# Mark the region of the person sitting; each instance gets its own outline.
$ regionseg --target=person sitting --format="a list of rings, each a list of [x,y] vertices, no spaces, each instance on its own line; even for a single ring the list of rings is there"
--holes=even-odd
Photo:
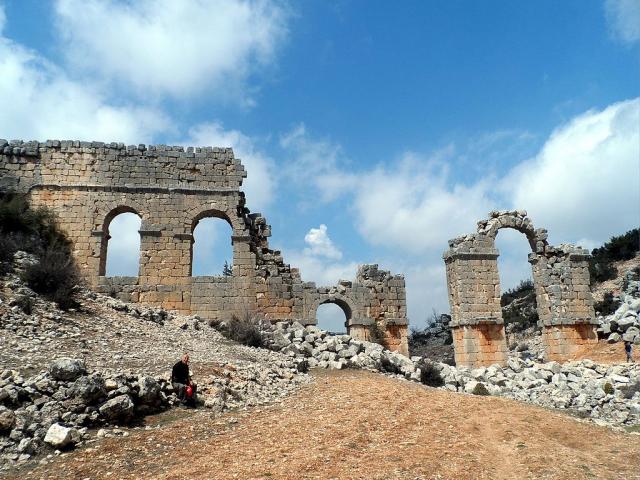
[[[196,395],[197,385],[193,382],[189,372],[189,356],[186,352],[179,361],[173,366],[171,378],[171,382],[179,398],[183,404],[194,408],[196,404]]]

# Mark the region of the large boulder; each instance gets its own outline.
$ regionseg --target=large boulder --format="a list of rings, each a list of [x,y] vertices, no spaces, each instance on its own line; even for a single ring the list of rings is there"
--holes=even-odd
[[[131,398],[126,394],[124,395],[120,395],[113,398],[104,403],[99,409],[101,415],[106,419],[110,421],[128,421],[133,416],[134,410],[134,404]]]
[[[83,360],[79,359],[61,358],[54,361],[49,367],[49,371],[51,375],[55,380],[64,381],[71,381],[76,379],[86,373],[86,368]]]
[[[139,387],[139,391],[138,396],[141,402],[148,405],[156,404],[160,399],[161,387],[159,383],[152,377],[148,376],[140,376],[138,380]]]
[[[74,443],[79,436],[76,430],[72,428],[65,427],[57,423],[53,423],[48,429],[44,439],[44,442],[57,449],[64,448]]]
[[[82,376],[75,381],[71,386],[68,392],[69,396],[82,398],[88,405],[95,402],[107,396],[107,391],[104,379],[99,375],[91,375],[89,376]]]
[[[15,415],[12,410],[0,406],[0,433],[8,432],[12,429],[14,425],[16,420]]]

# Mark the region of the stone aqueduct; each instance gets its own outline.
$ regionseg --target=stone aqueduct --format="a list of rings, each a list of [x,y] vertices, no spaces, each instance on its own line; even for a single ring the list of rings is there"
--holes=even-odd
[[[449,299],[452,319],[450,324],[454,341],[456,364],[474,367],[496,363],[504,364],[507,359],[507,348],[500,301],[500,290],[497,260],[499,253],[495,246],[495,239],[499,229],[508,228],[518,230],[526,236],[532,251],[527,259],[531,262],[537,305],[537,311],[547,360],[567,361],[580,345],[597,342],[595,319],[588,266],[589,253],[580,247],[564,244],[555,247],[548,244],[546,229],[535,229],[525,211],[490,212],[490,219],[479,221],[477,232],[450,240],[448,249],[443,256],[446,266]]]
[[[341,281],[333,287],[317,287],[314,283],[302,281],[299,271],[285,263],[281,253],[269,248],[270,227],[262,215],[250,212],[240,189],[246,171],[231,149],[111,144],[78,141],[12,142],[0,141],[0,189],[27,193],[33,205],[50,207],[73,242],[75,257],[87,282],[98,291],[115,294],[125,300],[166,307],[183,313],[223,319],[235,312],[261,313],[271,321],[295,319],[305,324],[315,324],[318,305],[335,302],[345,313],[349,333],[356,339],[369,339],[375,324],[385,335],[386,347],[408,355],[405,277],[377,269],[377,265],[361,265],[354,281]],[[586,249],[564,244],[555,247],[548,244],[546,229],[535,229],[524,211],[491,212],[489,219],[478,222],[478,232],[451,240],[443,256],[446,266],[456,363],[471,367],[507,362],[507,347],[501,309],[495,238],[501,228],[513,228],[523,233],[529,242],[539,321],[548,360],[566,361],[580,345],[597,341]],[[232,228],[233,263],[231,276],[192,276],[193,231],[200,220],[209,217],[225,219]],[[120,213],[132,212],[142,217],[139,277],[105,277],[105,271],[110,222]]]
[[[114,143],[67,141],[27,142],[7,142],[0,139],[0,188],[27,193],[33,205],[50,207],[73,243],[74,255],[88,284],[99,291],[115,294],[125,300],[160,306],[188,314],[197,314],[207,319],[227,317],[235,312],[259,312],[272,321],[295,319],[305,324],[316,324],[316,309],[322,303],[336,303],[346,314],[348,331],[354,338],[368,339],[375,323],[384,332],[387,348],[408,354],[405,286],[404,277],[379,270],[376,265],[364,265],[359,268],[355,281],[341,281],[335,286],[327,288],[303,281],[298,270],[285,263],[280,253],[269,248],[270,227],[262,215],[248,211],[240,187],[247,172],[229,148],[189,148],[165,146],[130,146]],[[233,263],[231,276],[191,276],[193,232],[198,222],[207,217],[216,217],[226,220],[232,228]],[[105,277],[105,270],[110,221],[124,211],[135,213],[142,218],[139,277]]]

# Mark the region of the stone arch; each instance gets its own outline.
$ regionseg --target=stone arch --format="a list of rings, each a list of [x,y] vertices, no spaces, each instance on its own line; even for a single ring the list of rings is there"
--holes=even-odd
[[[234,236],[245,234],[245,227],[240,218],[236,214],[236,207],[231,208],[227,205],[216,202],[198,205],[187,210],[184,216],[183,227],[185,234],[192,234],[193,230],[199,221],[205,218],[209,218],[213,217],[222,219],[228,222],[232,229]]]
[[[200,221],[209,218],[215,218],[226,221],[231,228],[232,234],[229,239],[230,243],[232,240],[234,227],[231,220],[225,211],[217,209],[206,209],[208,210],[203,210],[193,217],[190,229],[189,265],[189,275],[193,276],[193,246],[195,242],[194,233]],[[234,263],[235,255],[233,255],[232,264]]]
[[[345,314],[347,331],[349,331],[352,320],[357,317],[361,309],[358,309],[355,301],[347,295],[338,293],[322,294],[319,293],[309,309],[310,317],[313,321],[313,324],[317,324],[317,310],[320,305],[331,303],[340,307]]]
[[[508,228],[516,230],[524,234],[529,242],[532,252],[543,251],[547,245],[547,229],[535,229],[532,221],[528,218],[526,210],[518,210],[516,211],[493,211],[489,213],[489,218],[478,222],[477,227],[477,233],[494,240],[500,229]]]
[[[108,248],[108,244],[111,237],[109,233],[109,227],[112,221],[119,215],[125,213],[132,213],[137,215],[141,220],[141,229],[144,228],[145,217],[141,214],[139,209],[137,209],[129,203],[113,203],[109,205],[110,209],[102,218],[101,228],[99,232],[101,232],[100,249],[100,258],[98,276],[106,276],[106,269]]]

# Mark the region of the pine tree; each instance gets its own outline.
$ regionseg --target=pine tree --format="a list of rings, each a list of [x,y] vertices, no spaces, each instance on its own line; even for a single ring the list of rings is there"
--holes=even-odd
[[[223,267],[223,275],[226,276],[232,276],[232,269],[226,260]]]

